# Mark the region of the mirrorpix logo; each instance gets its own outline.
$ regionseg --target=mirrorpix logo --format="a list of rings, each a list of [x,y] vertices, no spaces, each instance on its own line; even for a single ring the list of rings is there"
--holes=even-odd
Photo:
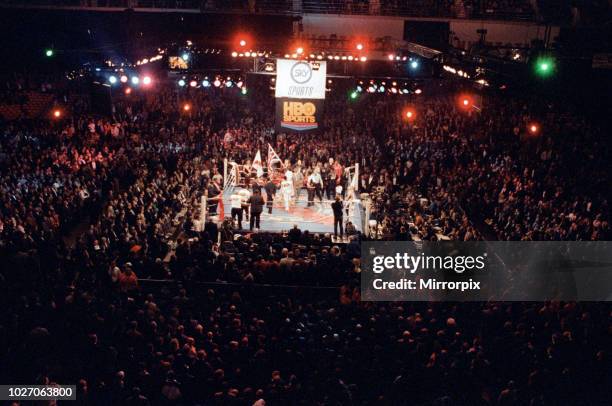
[[[295,83],[299,84],[303,84],[308,82],[312,77],[312,68],[309,63],[303,61],[299,61],[292,66],[290,73],[292,79]]]

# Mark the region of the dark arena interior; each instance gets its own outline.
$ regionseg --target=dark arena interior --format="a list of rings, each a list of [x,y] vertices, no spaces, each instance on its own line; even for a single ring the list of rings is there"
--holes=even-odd
[[[1,48],[0,95],[0,405],[352,405],[479,406],[609,405],[612,398],[612,308],[610,227],[612,80],[612,5],[611,1],[513,0],[23,0],[0,0]],[[385,244],[425,247],[498,246],[513,243],[515,260],[536,242],[600,249],[602,258],[578,258],[587,268],[573,269],[575,290],[511,296],[508,292],[528,280],[519,265],[504,274],[510,288],[474,300],[466,291],[447,296],[403,296],[382,300],[364,281],[373,272],[366,257]],[[586,295],[583,279],[604,293]]]

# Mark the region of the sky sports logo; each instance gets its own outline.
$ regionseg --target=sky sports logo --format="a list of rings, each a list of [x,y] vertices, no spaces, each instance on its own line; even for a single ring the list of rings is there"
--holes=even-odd
[[[374,273],[379,274],[387,270],[394,270],[407,271],[412,274],[420,270],[451,270],[459,274],[471,270],[483,270],[486,265],[487,252],[477,256],[467,255],[468,256],[450,255],[445,256],[421,254],[419,255],[411,255],[407,253],[397,253],[394,255],[377,255],[372,258],[372,269]]]

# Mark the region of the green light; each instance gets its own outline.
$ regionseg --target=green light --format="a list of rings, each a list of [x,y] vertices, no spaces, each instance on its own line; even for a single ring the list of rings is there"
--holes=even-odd
[[[554,60],[551,58],[546,57],[542,57],[538,59],[537,58],[535,66],[536,72],[539,76],[540,76],[544,77],[552,74],[554,70]]]
[[[47,49],[45,52],[45,55],[48,57],[52,57],[54,53],[55,52],[51,49]]]
[[[353,91],[350,95],[351,99],[356,99],[358,97],[358,93],[355,91]]]
[[[247,90],[244,86],[241,90],[241,92],[244,96],[245,95],[247,94]]]

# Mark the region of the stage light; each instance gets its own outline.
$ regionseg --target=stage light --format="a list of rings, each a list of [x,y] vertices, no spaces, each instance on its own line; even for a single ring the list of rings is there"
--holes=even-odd
[[[415,94],[421,94],[422,92],[422,90],[420,89],[416,89],[415,92]]]
[[[125,75],[123,75],[120,77],[120,81],[123,83],[127,83],[128,79],[129,78]]]
[[[372,93],[376,90],[375,87],[371,86],[370,85],[367,89],[368,92]]]
[[[410,108],[408,108],[405,112],[405,116],[407,120],[411,121],[412,120],[416,117],[416,113],[414,109]]]
[[[383,93],[385,90],[385,86],[380,86],[378,90],[379,92]]]
[[[539,133],[540,128],[538,124],[536,123],[532,123],[528,126],[529,132],[533,135],[535,135]]]
[[[358,92],[357,91],[353,91],[350,95],[350,98],[354,100],[355,98],[356,100],[358,96]]]
[[[117,77],[113,75],[111,75],[108,80],[109,80],[110,85],[111,84],[116,84],[117,82]]]
[[[187,112],[191,110],[191,105],[189,103],[185,103],[183,106],[183,111]]]
[[[132,84],[137,85],[139,84],[140,80],[137,76],[133,76],[131,79]]]
[[[360,61],[363,62],[367,61],[367,57],[363,56],[361,58],[360,56]]]
[[[243,82],[242,81],[238,81],[237,83],[237,87],[240,88],[243,86]]]
[[[207,80],[203,80],[202,82],[202,86],[205,87],[210,87],[210,82]]]
[[[183,87],[187,84],[186,83],[184,79],[180,79],[178,82],[178,85],[182,87]]]
[[[296,52],[299,55],[301,55],[304,51],[303,47],[297,47]]]
[[[245,53],[245,57],[250,57],[251,55],[252,54],[248,51],[246,52]]]
[[[197,82],[195,80],[191,80],[189,84],[191,87],[195,87],[197,86]]]
[[[241,93],[244,95],[248,94],[247,93],[247,89],[248,88],[244,87],[241,89]]]
[[[48,57],[52,57],[54,55],[54,51],[51,49],[46,49],[45,54]]]
[[[395,55],[393,54],[389,54],[388,57],[389,60],[393,61],[395,59]]]
[[[146,85],[150,85],[152,81],[151,77],[149,76],[144,76],[143,80],[143,84]]]
[[[213,83],[215,87],[220,87],[221,83],[220,80],[216,79]]]
[[[233,82],[231,80],[227,80],[225,84],[226,87],[229,88],[233,86]]]
[[[361,51],[362,50],[364,49],[364,45],[362,43],[358,43],[357,45],[356,43],[356,49]]]
[[[61,117],[62,113],[60,109],[55,109],[53,112],[53,114],[54,118],[59,119]]]
[[[133,90],[129,87],[127,87],[124,92],[125,92],[126,95],[130,95],[132,91]]]
[[[468,106],[469,105],[469,101],[468,99],[464,99],[463,98],[462,103],[464,106]]]
[[[357,92],[362,92],[363,90],[362,86],[359,86],[359,84],[356,88]]]
[[[242,47],[246,46],[247,44],[246,40],[242,39],[239,41],[239,45]]]
[[[237,58],[238,54],[235,50],[234,52],[232,52],[231,56],[235,58],[236,56]]]
[[[181,57],[184,61],[188,61],[190,57],[191,56],[187,53],[183,53]]]
[[[415,60],[410,63],[410,67],[413,69],[417,69],[419,65],[418,61]]]

